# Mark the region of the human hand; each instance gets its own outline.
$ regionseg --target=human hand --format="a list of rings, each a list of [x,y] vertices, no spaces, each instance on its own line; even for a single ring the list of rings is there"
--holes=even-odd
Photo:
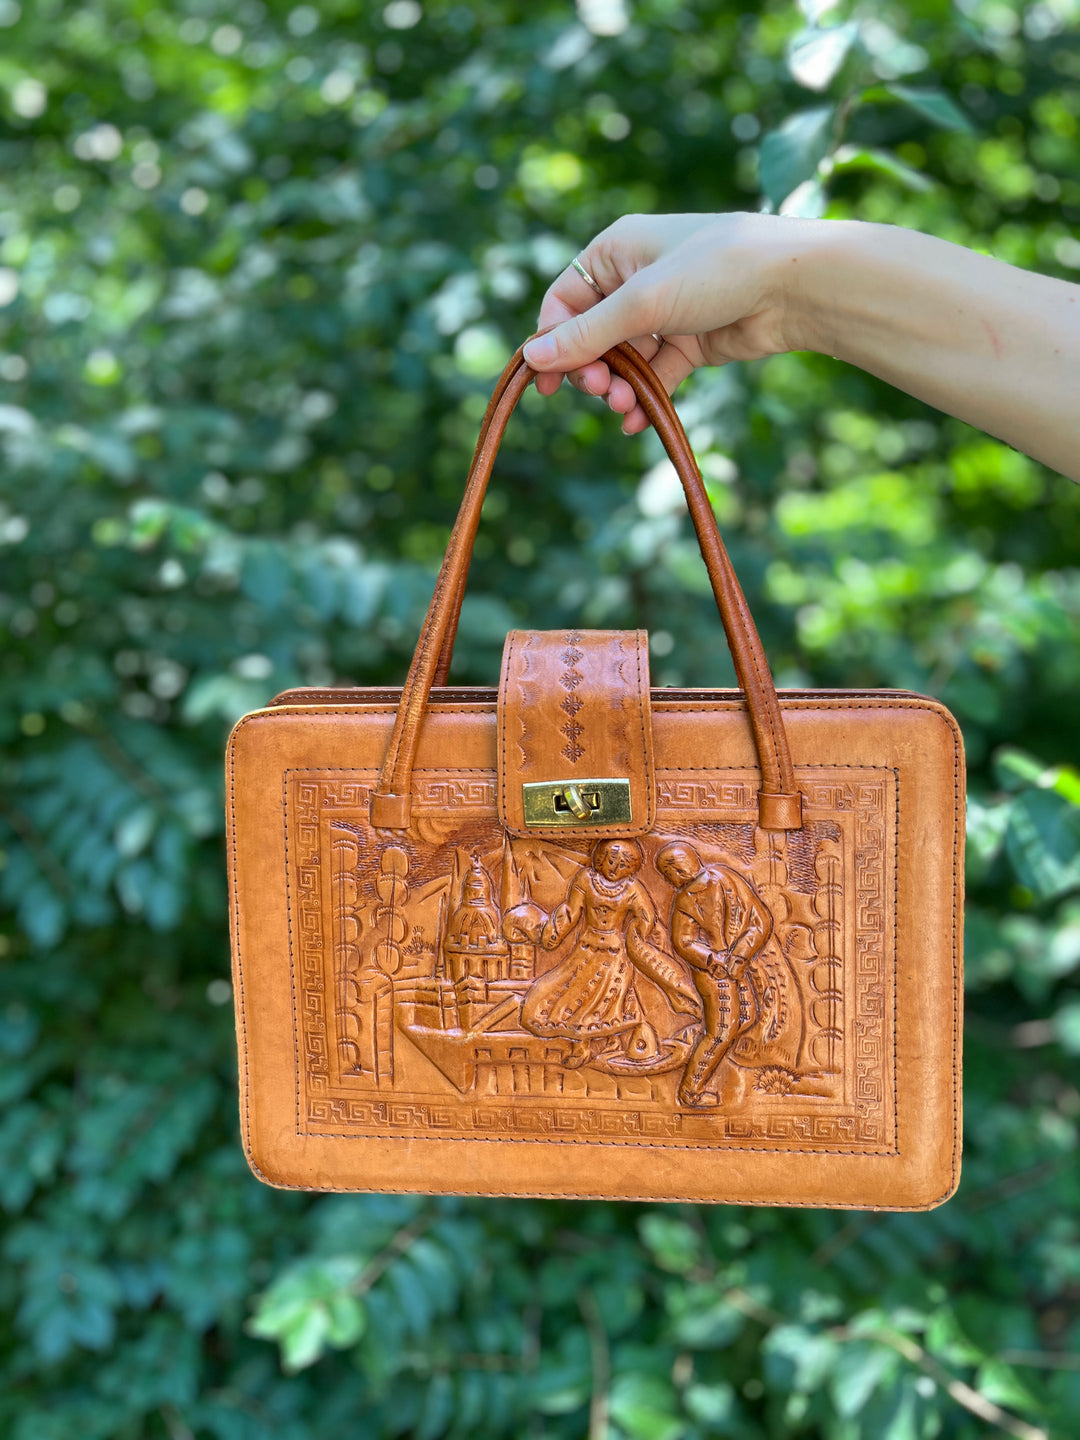
[[[735,213],[623,217],[589,243],[578,258],[604,294],[600,295],[570,266],[558,277],[543,300],[538,324],[550,332],[525,346],[540,394],[553,394],[565,376],[624,416],[623,431],[636,434],[650,423],[629,386],[598,358],[619,341],[631,340],[653,367],[669,393],[697,366],[755,359],[789,350],[808,349],[844,360],[1080,481],[1080,419],[1075,378],[1080,368],[1080,292],[1074,283],[1032,273],[930,235],[870,222]]]
[[[708,964],[709,973],[716,979],[737,979],[739,975],[735,972],[742,970],[738,960],[729,950],[711,952]]]
[[[540,944],[547,950],[556,949],[573,925],[573,921],[568,907],[565,903],[558,906],[544,925],[540,937]]]
[[[669,394],[696,367],[753,359],[801,347],[797,295],[800,251],[816,222],[777,216],[736,213],[712,215],[633,215],[622,217],[588,244],[577,258],[605,293],[602,299],[571,265],[547,291],[540,309],[539,328],[555,327],[525,347],[525,360],[537,372],[536,388],[543,395],[553,394],[566,374],[578,389],[605,398],[611,409],[624,415],[623,433],[638,433],[650,423],[628,382],[613,374],[598,357],[619,341],[630,340],[652,365]]]
[[[538,906],[530,902],[522,902],[508,910],[503,918],[502,931],[504,937],[512,942],[522,937],[533,943],[540,943],[543,930],[548,918]]]

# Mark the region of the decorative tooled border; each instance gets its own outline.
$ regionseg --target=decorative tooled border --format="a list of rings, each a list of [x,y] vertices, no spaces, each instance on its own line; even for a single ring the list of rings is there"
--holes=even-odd
[[[345,772],[339,769],[287,771],[283,777],[286,827],[287,886],[296,1063],[297,1134],[335,1136],[362,1131],[385,1136],[397,1129],[429,1129],[435,1138],[585,1144],[665,1144],[681,1149],[748,1150],[757,1153],[896,1155],[896,978],[885,951],[895,958],[896,876],[899,800],[895,771],[883,766],[812,766],[808,772],[847,771],[856,776],[875,771],[892,778],[894,879],[892,917],[880,913],[884,892],[870,877],[885,877],[885,836],[857,830],[852,860],[856,873],[855,1013],[845,1031],[847,1043],[875,1043],[876,1064],[865,1055],[857,1077],[864,1083],[887,1074],[884,1004],[892,991],[892,1093],[878,1097],[877,1115],[770,1114],[752,1122],[746,1117],[723,1117],[724,1133],[706,1143],[679,1138],[681,1116],[622,1107],[617,1111],[543,1103],[474,1107],[472,1129],[464,1123],[457,1106],[441,1097],[363,1097],[333,1094],[326,1002],[326,943],[321,892],[321,788],[320,773],[337,776],[335,810],[366,807],[375,772]],[[490,813],[496,800],[493,771],[417,773],[418,801],[445,805],[449,786],[456,802]],[[854,803],[859,787],[807,778],[804,782],[811,808],[849,810],[866,825],[875,822]],[[742,783],[720,780],[713,795],[719,812],[742,809],[749,790]],[[684,767],[696,777],[744,767]],[[294,814],[297,845],[289,862],[289,814]],[[767,1144],[785,1138],[808,1143],[816,1148]],[[891,1148],[868,1148],[884,1129]],[[879,824],[887,824],[888,797],[884,789]],[[858,1132],[874,1126],[875,1133],[858,1145]],[[870,952],[867,938],[880,933],[879,949]],[[881,851],[878,865],[866,864],[871,849]],[[703,809],[699,793],[692,807],[699,817]],[[342,1128],[330,1131],[314,1128],[329,1122]],[[296,803],[290,803],[290,779],[295,787]],[[858,923],[873,914],[881,923]],[[450,1127],[467,1134],[440,1134]],[[676,772],[669,766],[657,778]]]

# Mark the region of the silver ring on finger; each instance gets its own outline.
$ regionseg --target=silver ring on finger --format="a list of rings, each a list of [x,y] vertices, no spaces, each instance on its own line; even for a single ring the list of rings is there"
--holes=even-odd
[[[605,298],[604,292],[598,282],[584,266],[576,256],[571,263],[573,268],[598,296]]]
[[[606,298],[605,293],[597,281],[576,256],[571,262],[572,267],[590,287],[594,292],[602,298]],[[665,337],[655,332],[650,332],[653,339],[661,346],[665,343]]]

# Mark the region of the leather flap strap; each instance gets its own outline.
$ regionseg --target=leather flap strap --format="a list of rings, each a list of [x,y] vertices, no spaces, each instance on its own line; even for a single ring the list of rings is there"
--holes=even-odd
[[[543,835],[552,838],[630,836],[646,833],[653,825],[655,794],[647,642],[646,631],[511,631],[504,647],[498,706],[499,815],[504,827],[515,835]]]

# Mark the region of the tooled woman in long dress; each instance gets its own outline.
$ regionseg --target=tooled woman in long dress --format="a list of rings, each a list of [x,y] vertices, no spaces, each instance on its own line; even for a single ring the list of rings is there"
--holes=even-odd
[[[582,867],[571,883],[565,902],[557,907],[542,928],[540,942],[546,950],[555,950],[580,926],[574,946],[558,964],[535,981],[522,1002],[523,1026],[538,1036],[567,1038],[575,1043],[563,1065],[575,1069],[600,1052],[612,1050],[645,1066],[658,1058],[662,1047],[655,1029],[644,1014],[635,986],[637,974],[642,972],[664,992],[676,1014],[697,1016],[700,1002],[678,964],[649,942],[658,918],[645,888],[633,877],[643,861],[639,846],[630,839],[598,841],[590,865]]]

